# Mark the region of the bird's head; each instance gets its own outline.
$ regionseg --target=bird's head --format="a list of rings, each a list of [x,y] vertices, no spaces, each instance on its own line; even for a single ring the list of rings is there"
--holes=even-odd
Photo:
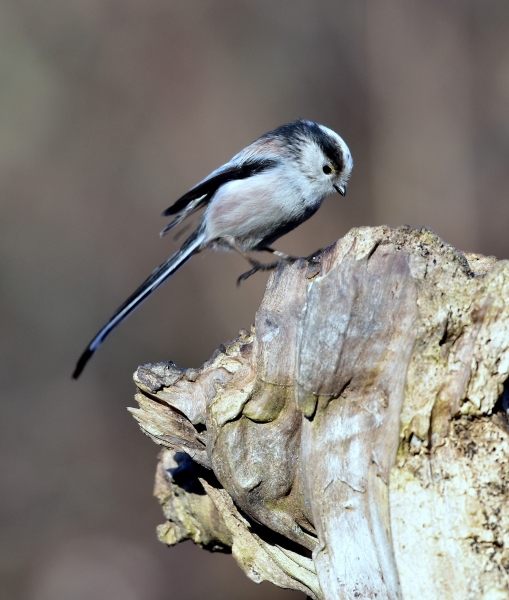
[[[347,185],[353,168],[353,161],[349,148],[341,137],[329,128],[307,120],[299,120],[283,126],[266,135],[279,139],[280,145],[286,149],[288,158],[293,161],[298,170],[307,180],[319,197],[337,192],[345,197]]]

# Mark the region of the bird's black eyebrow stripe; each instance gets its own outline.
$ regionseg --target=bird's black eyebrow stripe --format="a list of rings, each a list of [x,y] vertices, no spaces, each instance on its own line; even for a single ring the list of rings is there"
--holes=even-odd
[[[286,145],[289,149],[298,142],[299,138],[302,140],[311,138],[321,149],[337,171],[341,172],[345,166],[342,152],[336,141],[331,138],[318,124],[310,121],[300,119],[282,126],[262,136],[262,138],[284,138]]]
[[[344,167],[344,161],[342,152],[336,143],[332,140],[328,134],[324,132],[321,128],[317,126],[317,131],[313,133],[313,137],[324,153],[338,172],[342,171]]]
[[[211,196],[224,184],[230,181],[244,179],[260,173],[278,165],[280,161],[275,159],[263,158],[258,159],[251,159],[239,164],[233,166],[226,170],[222,171],[214,176],[207,179],[193,188],[176,201],[174,204],[163,212],[163,216],[167,216],[179,213],[193,200],[202,196],[207,196],[203,201],[204,203],[209,201]]]

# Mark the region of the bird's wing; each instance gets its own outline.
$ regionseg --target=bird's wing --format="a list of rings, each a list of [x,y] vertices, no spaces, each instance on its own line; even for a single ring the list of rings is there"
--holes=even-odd
[[[207,204],[218,189],[227,182],[235,180],[244,179],[279,165],[279,160],[261,156],[257,157],[252,155],[243,160],[240,153],[230,162],[213,172],[206,178],[195,186],[162,213],[164,216],[177,215],[175,219],[166,226],[161,233],[162,236],[180,223],[191,213]]]

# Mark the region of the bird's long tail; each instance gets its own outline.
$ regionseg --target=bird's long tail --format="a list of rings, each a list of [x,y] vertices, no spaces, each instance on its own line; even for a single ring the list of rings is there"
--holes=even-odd
[[[73,379],[77,379],[92,356],[108,335],[125,319],[167,279],[181,267],[192,255],[199,247],[204,238],[203,232],[198,229],[188,238],[177,252],[170,257],[154,271],[146,280],[118,309],[108,322],[96,335],[85,350],[79,359],[72,375]]]

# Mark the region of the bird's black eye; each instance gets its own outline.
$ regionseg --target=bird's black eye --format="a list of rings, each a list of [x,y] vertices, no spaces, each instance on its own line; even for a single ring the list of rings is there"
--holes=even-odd
[[[329,173],[330,175],[333,171],[333,168],[329,165],[324,165],[323,168],[323,172],[328,175]]]

